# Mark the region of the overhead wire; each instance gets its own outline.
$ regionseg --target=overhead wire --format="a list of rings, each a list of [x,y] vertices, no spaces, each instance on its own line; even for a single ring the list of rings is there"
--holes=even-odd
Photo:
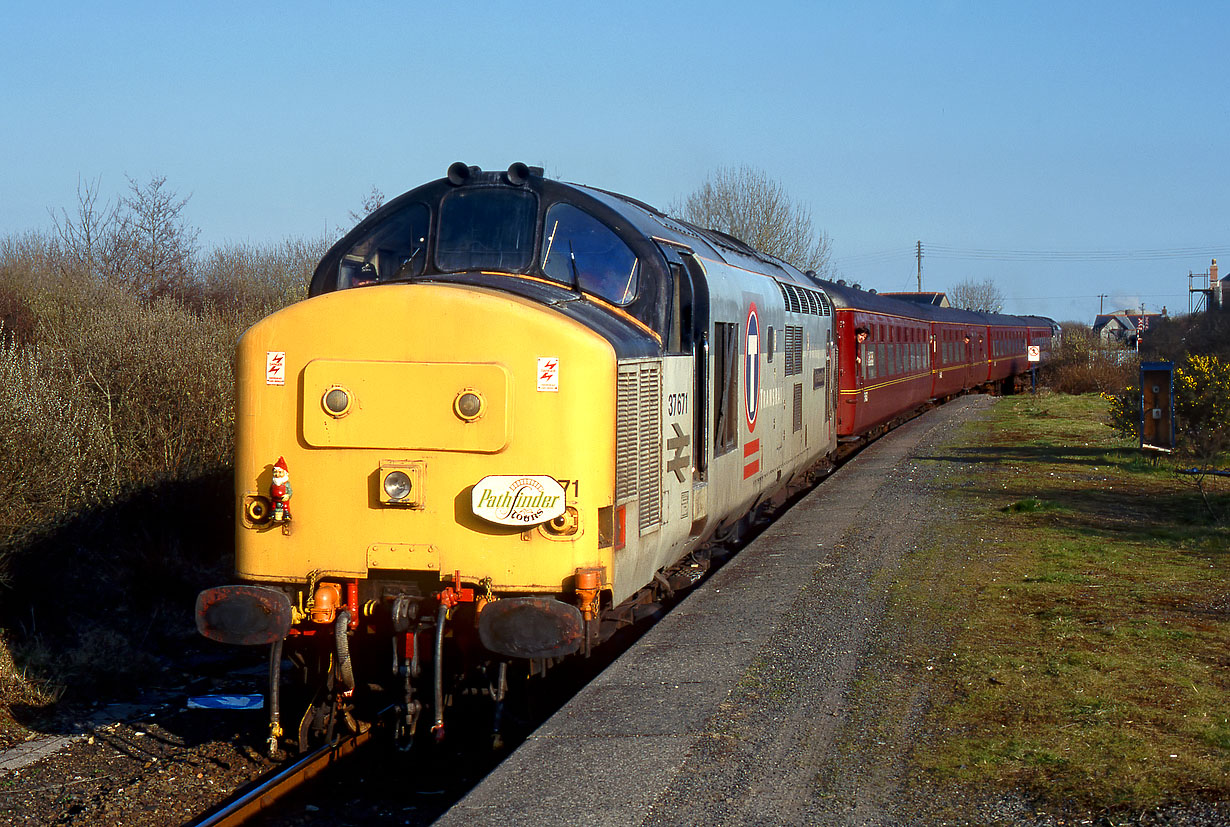
[[[1221,243],[1206,245],[1164,248],[1080,250],[1047,250],[968,248],[941,244],[924,244],[923,251],[926,258],[939,258],[973,260],[1026,261],[1093,261],[1174,260],[1208,256],[1211,250],[1226,249],[1230,244]],[[899,259],[914,259],[918,250],[913,247],[876,251],[846,256],[834,256],[834,262],[845,264],[857,264],[875,263]]]
[[[1230,244],[1221,243],[1193,246],[1147,248],[1128,250],[1104,249],[1082,250],[1045,250],[970,248],[940,244],[922,244],[923,255],[929,259],[1017,262],[1077,262],[1158,261],[1190,259],[1196,256],[1207,257],[1211,251],[1229,248]],[[919,247],[912,245],[908,247],[880,250],[846,256],[833,256],[834,267],[860,270],[869,266],[916,259]],[[1086,299],[1099,298],[1097,294],[1090,295],[1013,297],[1004,300],[1021,301]],[[1139,295],[1138,298],[1179,298],[1177,293]]]

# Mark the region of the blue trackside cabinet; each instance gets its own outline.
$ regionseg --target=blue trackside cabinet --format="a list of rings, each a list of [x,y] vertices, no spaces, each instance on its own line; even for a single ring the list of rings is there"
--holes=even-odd
[[[1140,366],[1141,405],[1140,436],[1142,449],[1169,453],[1175,448],[1174,426],[1173,375],[1175,369],[1172,361],[1158,362],[1142,362]]]

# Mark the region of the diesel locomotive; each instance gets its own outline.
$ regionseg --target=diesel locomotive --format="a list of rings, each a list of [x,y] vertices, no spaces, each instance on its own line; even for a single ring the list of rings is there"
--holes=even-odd
[[[709,544],[738,530],[761,506],[824,469],[846,446],[872,438],[920,408],[969,389],[1006,388],[1029,367],[1028,350],[1049,351],[1054,324],[1043,318],[976,314],[913,303],[819,279],[725,234],[687,224],[627,196],[544,178],[540,169],[517,164],[497,173],[457,163],[444,178],[413,189],[373,212],[329,250],[312,277],[310,297],[255,324],[239,343],[236,370],[236,584],[205,590],[196,603],[198,629],[209,638],[229,643],[270,645],[270,748],[300,747],[352,719],[367,695],[392,699],[408,738],[426,715],[440,738],[451,696],[468,688],[502,700],[511,674],[537,674],[562,658],[583,654],[653,604],[656,594],[689,585],[705,570]],[[294,681],[282,679],[283,659],[294,665]],[[299,688],[293,711],[282,684]]]

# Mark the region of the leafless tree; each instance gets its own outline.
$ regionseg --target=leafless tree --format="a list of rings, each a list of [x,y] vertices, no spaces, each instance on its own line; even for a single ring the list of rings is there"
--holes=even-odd
[[[789,196],[782,185],[757,168],[745,166],[719,168],[696,190],[686,197],[682,204],[672,204],[669,211],[694,224],[732,235],[756,249],[778,257],[804,270],[813,270],[822,277],[828,274],[832,245],[827,234],[814,226],[809,208]]]
[[[1003,293],[990,278],[982,281],[965,280],[955,285],[946,292],[952,307],[979,312],[996,313],[1002,312],[1004,300]]]
[[[121,231],[126,222],[118,204],[99,204],[99,179],[83,182],[79,176],[77,190],[77,204],[74,216],[62,208],[58,216],[52,211],[51,216],[55,226],[64,267],[89,276],[104,278],[119,253]]]
[[[363,199],[360,211],[350,211],[349,214],[352,220],[357,223],[376,210],[383,206],[385,202],[385,197],[382,191],[373,185],[370,191]]]
[[[121,199],[123,227],[118,228],[124,244],[124,265],[116,274],[140,295],[153,296],[168,294],[183,288],[191,278],[199,230],[188,225],[184,220],[183,211],[190,197],[179,198],[176,192],[166,186],[166,176],[153,176],[143,185],[129,177],[129,194]]]

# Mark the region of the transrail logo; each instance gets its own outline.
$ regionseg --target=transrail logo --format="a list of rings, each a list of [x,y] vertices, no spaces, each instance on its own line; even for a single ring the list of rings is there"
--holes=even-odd
[[[556,479],[548,476],[488,476],[476,483],[472,490],[472,511],[476,516],[493,523],[512,526],[530,526],[547,522],[565,513],[565,491]]]

